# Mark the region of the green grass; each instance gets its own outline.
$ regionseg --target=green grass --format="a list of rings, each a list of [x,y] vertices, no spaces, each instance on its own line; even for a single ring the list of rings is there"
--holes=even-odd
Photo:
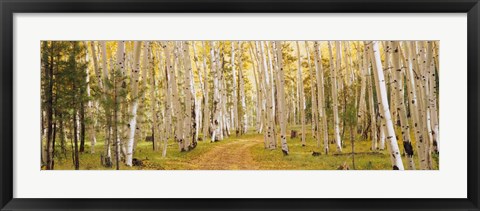
[[[194,150],[187,152],[179,152],[177,144],[172,141],[169,142],[167,149],[167,157],[162,157],[161,151],[153,151],[152,144],[151,142],[140,141],[137,145],[137,148],[134,157],[144,161],[144,167],[128,167],[121,162],[120,169],[125,170],[136,170],[140,169],[147,170],[178,170],[190,168],[188,161],[195,159],[213,148],[213,146],[221,145],[227,143],[226,140],[221,142],[211,143],[208,141],[199,141],[197,146]],[[100,160],[100,154],[104,151],[103,139],[97,142],[95,149],[95,153],[91,155],[89,143],[85,143],[85,152],[80,154],[80,169],[89,170],[114,170],[116,167],[109,168],[102,166]],[[68,145],[67,156],[57,154],[55,160],[55,170],[70,170],[74,169],[70,147],[72,146]],[[112,159],[114,159],[114,155],[112,153]]]
[[[306,146],[301,146],[301,134],[298,138],[290,139],[290,129],[301,131],[300,126],[294,126],[289,128],[287,138],[290,154],[285,157],[278,146],[276,150],[264,149],[263,138],[263,134],[256,134],[252,131],[248,134],[238,137],[233,136],[222,141],[214,143],[210,143],[210,141],[199,141],[197,146],[194,150],[187,152],[179,152],[177,144],[170,140],[166,157],[162,157],[161,151],[153,151],[151,142],[139,141],[134,157],[143,161],[144,167],[130,167],[126,166],[122,163],[119,169],[126,170],[176,170],[199,169],[195,161],[213,149],[242,139],[250,139],[256,143],[250,148],[251,155],[258,169],[301,170],[335,170],[344,163],[348,165],[351,170],[353,169],[351,143],[348,137],[343,141],[344,145],[342,149],[342,153],[337,153],[334,143],[329,145],[330,150],[329,154],[325,154],[323,150],[323,142],[318,149],[316,141],[311,137],[311,126],[306,126]],[[360,136],[356,135],[355,148],[355,170],[392,170],[391,163],[387,150],[373,152],[370,148],[371,140],[361,140]],[[115,167],[109,168],[103,167],[100,162],[100,155],[103,151],[103,140],[100,140],[95,147],[96,154],[90,154],[89,141],[85,145],[85,152],[80,154],[80,169],[85,170],[114,170]],[[70,170],[75,169],[72,160],[70,141],[68,143],[66,157],[59,154],[59,147],[56,148],[55,165],[55,169],[60,170]],[[434,169],[438,169],[438,157],[434,156]],[[322,153],[320,156],[312,156],[313,151]],[[400,151],[403,152],[403,143],[399,140]],[[404,155],[402,158],[406,169],[407,160]],[[414,159],[418,168],[418,159],[415,154]],[[280,142],[276,145],[280,146]],[[346,134],[350,132],[345,131]]]

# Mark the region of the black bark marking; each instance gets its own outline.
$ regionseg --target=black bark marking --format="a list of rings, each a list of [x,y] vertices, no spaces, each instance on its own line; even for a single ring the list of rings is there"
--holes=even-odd
[[[413,157],[414,154],[413,147],[410,142],[403,141],[405,142],[403,142],[405,154],[406,153],[410,158]]]

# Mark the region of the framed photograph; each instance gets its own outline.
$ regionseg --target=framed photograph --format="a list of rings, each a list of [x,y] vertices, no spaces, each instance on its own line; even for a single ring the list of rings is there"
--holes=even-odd
[[[311,1],[271,0],[249,1],[184,0],[180,1],[150,0],[137,2],[129,0],[69,1],[0,1],[1,20],[0,147],[0,210],[51,210],[55,209],[110,210],[124,209],[141,210],[376,210],[479,210],[478,159],[478,115],[479,7],[478,0],[386,1]]]

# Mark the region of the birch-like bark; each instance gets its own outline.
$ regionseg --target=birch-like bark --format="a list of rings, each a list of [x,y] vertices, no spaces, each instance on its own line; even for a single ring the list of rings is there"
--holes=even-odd
[[[259,75],[257,72],[257,66],[259,63],[258,59],[255,58],[253,51],[253,46],[249,42],[250,46],[249,51],[252,65],[255,82],[256,98],[256,113],[255,117],[256,121],[256,125],[255,123],[257,133],[262,133],[262,127],[261,114],[262,116],[261,109],[261,100],[262,102],[261,93],[261,87],[259,79]]]
[[[398,41],[392,41],[393,57],[392,64],[393,62],[393,70],[392,70],[394,78],[393,80],[394,86],[394,90],[391,90],[396,92],[395,97],[396,112],[399,116],[402,133],[402,137],[404,149],[406,155],[408,160],[408,169],[415,170],[415,165],[413,157],[414,154],[413,147],[410,140],[410,130],[406,110],[404,97],[404,93],[403,72],[401,67],[400,48]]]
[[[111,131],[111,115],[109,109],[106,109],[106,119],[107,125],[105,128],[105,144],[104,142],[105,148],[104,147],[105,153],[105,158],[109,161],[106,163],[110,163],[111,157],[111,147],[110,149],[111,143],[110,137]],[[104,41],[100,41],[100,45],[102,49],[102,67],[103,77],[102,79],[104,84],[109,80],[109,76],[107,63],[106,42]],[[105,101],[107,98],[107,94],[109,90],[108,86],[104,86],[103,90],[103,97]]]
[[[173,117],[172,117],[174,112],[172,106],[173,108],[172,83],[172,76],[173,68],[168,45],[168,42],[160,42],[164,53],[165,59],[165,70],[164,68],[165,84],[164,89],[166,102],[165,105],[165,118],[164,123],[165,136],[163,140],[162,157],[166,157],[167,150],[168,146],[168,140],[171,140],[173,121]]]
[[[301,138],[302,146],[306,145],[305,135],[306,136],[305,126],[306,122],[305,117],[305,100],[304,93],[303,80],[303,76],[301,66],[302,66],[301,61],[300,49],[298,41],[296,41],[297,50],[298,64],[297,84],[299,92],[300,108],[302,128],[302,136]]]
[[[359,129],[359,131],[363,131],[363,125],[364,119],[368,114],[366,105],[365,94],[366,96],[367,79],[369,73],[367,71],[368,65],[366,64],[365,51],[363,52],[362,59],[360,56],[359,47],[358,45],[357,52],[357,60],[360,73],[361,86],[359,103],[357,117],[357,126]]]
[[[98,66],[98,60],[95,46],[95,42],[93,41],[90,42],[91,46],[92,56],[93,60],[94,68],[97,79],[97,80],[100,90],[103,90],[103,86],[102,75]]]
[[[278,113],[279,111],[280,133],[280,140],[282,148],[282,151],[284,155],[288,155],[289,153],[289,149],[287,144],[286,135],[286,125],[285,100],[285,82],[283,66],[282,44],[281,41],[274,41],[273,43],[275,51],[276,51],[277,65],[278,70],[277,73],[277,79],[279,82],[279,86],[277,86],[277,91],[279,106]]]
[[[368,98],[370,113],[371,127],[371,150],[375,152],[378,148],[378,144],[377,146],[378,141],[377,126],[377,117],[375,107],[373,91],[374,87],[373,88],[372,74],[369,63],[368,54],[367,50],[365,45],[363,58],[364,62],[364,68],[365,68],[368,75],[367,78],[369,100]]]
[[[206,61],[207,55],[205,44],[205,41],[202,41],[202,45],[203,49],[202,54],[203,60],[204,80],[204,93],[203,104],[204,102],[203,110],[203,140],[207,141],[206,140],[211,123],[210,121],[211,117],[210,117],[209,96],[208,75],[207,69],[207,65]]]
[[[320,126],[320,133],[319,138],[323,133],[324,150],[327,155],[329,151],[328,135],[328,131],[326,107],[326,100],[324,87],[323,66],[322,62],[321,43],[316,41],[314,43],[315,58],[316,76],[317,84],[318,110],[319,120],[321,121]]]
[[[90,79],[90,72],[88,66],[86,69],[86,79],[87,91],[88,101],[87,105],[88,111],[88,115],[90,119],[95,119],[95,114],[94,101],[93,103],[91,99],[90,101],[91,96]],[[94,124],[89,124],[88,128],[88,132],[90,137],[90,153],[93,154],[95,153],[96,137],[96,130]],[[86,54],[86,61],[89,62],[88,46],[87,41],[84,41],[84,45]],[[63,135],[63,131],[62,131],[60,135]]]
[[[222,129],[220,124],[221,120],[221,104],[220,106],[221,101],[220,88],[219,75],[220,71],[218,70],[221,69],[217,67],[218,64],[215,49],[215,41],[211,41],[210,43],[211,49],[211,67],[213,75],[213,112],[214,114],[212,124],[212,130],[213,132],[211,138],[211,142],[215,142],[221,140],[222,134]]]
[[[305,41],[305,44],[307,59],[309,70],[310,75],[310,79],[311,89],[310,87],[311,92],[312,116],[312,137],[317,140],[317,147],[320,147],[320,136],[321,135],[317,134],[318,130],[318,113],[317,115],[318,110],[317,105],[318,105],[317,96],[316,98],[317,93],[316,88],[316,75],[311,65],[311,61],[309,44],[308,41]]]
[[[387,139],[392,160],[392,168],[395,170],[404,170],[404,169],[400,153],[392,120],[389,108],[387,93],[383,71],[378,43],[377,41],[373,41],[372,46],[371,53],[374,70],[374,76],[376,80],[379,89],[379,93],[377,93],[378,98],[380,102],[380,109],[383,114],[384,120],[386,124]]]
[[[408,67],[406,76],[407,80],[407,84],[408,94],[410,104],[409,107],[411,112],[413,116],[413,126],[414,134],[416,142],[418,158],[419,159],[420,169],[427,169],[427,161],[426,157],[424,153],[425,143],[424,134],[422,131],[423,130],[422,121],[420,121],[420,110],[417,98],[417,87],[416,77],[414,73],[415,59],[415,50],[413,42],[406,42],[404,46],[406,52],[406,56]]]
[[[149,65],[150,55],[150,42],[145,40],[144,44],[143,53],[143,57],[141,70],[142,78],[142,82],[140,94],[140,100],[138,104],[138,109],[137,128],[136,133],[137,139],[134,140],[134,152],[139,141],[145,139],[146,133],[149,130],[145,130],[145,123],[144,119],[145,113],[145,103],[146,99],[145,98],[147,86],[147,73],[149,68],[151,68],[150,63]]]
[[[435,66],[434,45],[433,41],[427,41],[427,55],[426,72],[428,79],[428,85],[429,99],[428,106],[430,113],[431,126],[432,130],[431,135],[432,133],[432,149],[435,153],[439,153],[439,139],[438,141],[439,133],[438,111],[437,106],[437,86],[436,77],[435,72],[436,74]]]
[[[271,84],[271,91],[270,89],[272,99],[273,125],[273,137],[270,148],[275,148],[277,147],[276,134],[276,123],[278,123],[279,119],[280,119],[278,113],[278,96],[276,96],[277,92],[276,92],[278,85],[278,80],[275,74],[278,69],[274,69],[274,68],[278,68],[276,64],[275,65],[273,64],[277,62],[276,53],[273,48],[271,43],[269,46],[269,42],[265,42],[267,63],[268,65],[265,70],[269,71],[269,75]]]
[[[239,76],[238,74],[239,80],[239,91],[241,107],[241,122],[240,120],[241,125],[240,130],[241,128],[241,134],[243,134],[247,133],[248,127],[248,119],[246,107],[246,101],[244,84],[243,67],[243,57],[242,59],[243,53],[242,42],[240,41],[238,42],[239,54],[240,56],[238,61],[239,63],[239,67],[238,65],[239,71]]]
[[[185,84],[185,123],[186,121],[185,128],[186,140],[188,140],[188,146],[184,146],[184,150],[188,151],[195,148],[197,144],[196,136],[197,130],[196,123],[196,119],[195,101],[196,103],[194,84],[193,75],[193,71],[191,65],[191,60],[189,50],[189,45],[191,44],[185,41],[183,44],[183,52],[185,72],[185,82],[188,84]]]
[[[433,169],[433,160],[431,156],[431,145],[433,144],[433,140],[431,124],[431,120],[429,103],[431,98],[429,90],[429,79],[427,67],[427,62],[428,60],[426,54],[425,41],[418,41],[418,58],[417,62],[419,73],[419,77],[416,78],[420,87],[417,91],[419,91],[420,99],[421,99],[419,104],[421,109],[421,121],[422,121],[424,137],[429,139],[424,144],[424,153],[426,157],[427,163],[427,169]]]
[[[337,83],[337,72],[339,71],[341,63],[340,62],[341,58],[339,50],[340,51],[341,50],[339,41],[335,41],[335,45],[337,53],[337,64],[334,64],[333,50],[332,49],[331,42],[327,43],[329,44],[330,62],[330,67],[332,75],[332,93],[333,103],[332,108],[333,106],[334,124],[334,136],[337,149],[337,152],[342,152],[339,124],[338,109],[338,104]]]
[[[196,135],[197,137],[194,139],[198,140],[198,136],[201,128],[202,128],[203,122],[203,107],[202,109],[203,104],[203,100],[205,92],[204,87],[204,81],[203,72],[201,68],[200,70],[200,65],[198,65],[198,58],[196,50],[196,45],[195,41],[191,41],[191,45],[193,50],[194,56],[193,54],[194,62],[198,75],[198,80],[199,82],[198,87],[200,87],[200,91],[202,94],[202,98],[196,100],[195,104],[196,108],[195,107],[196,113],[196,131],[197,131]]]
[[[185,142],[184,141],[184,116],[180,100],[180,98],[177,86],[177,79],[175,67],[173,67],[170,58],[170,54],[167,47],[165,50],[167,62],[167,66],[169,70],[170,81],[171,87],[171,94],[173,106],[172,107],[172,111],[175,116],[175,129],[174,138],[175,142],[177,142],[179,147],[179,151],[183,151]],[[177,54],[174,55],[173,61],[177,60]],[[176,49],[176,43],[174,43],[174,49]]]
[[[264,121],[266,125],[265,136],[265,142],[266,148],[274,149],[275,145],[274,144],[275,140],[275,136],[274,129],[275,125],[274,121],[273,98],[274,97],[273,92],[273,86],[269,72],[267,66],[267,59],[265,56],[265,50],[263,41],[258,41],[257,44],[261,47],[257,47],[260,51],[260,57],[262,62],[260,66],[261,71],[264,76],[263,76],[265,87],[264,99],[266,101],[264,105],[265,115]]]
[[[233,87],[233,91],[232,95],[233,101],[232,99],[233,107],[233,115],[234,123],[233,127],[234,127],[236,132],[236,136],[238,136],[241,132],[240,124],[239,120],[238,107],[238,99],[237,95],[238,91],[237,86],[237,75],[235,67],[235,46],[234,48],[235,42],[232,41],[231,44],[231,63],[232,67]]]
[[[151,100],[150,109],[151,117],[153,122],[152,123],[153,151],[158,151],[162,144],[161,139],[162,141],[161,134],[161,130],[159,129],[158,122],[158,113],[160,113],[157,109],[157,98],[155,93],[156,89],[156,74],[154,66],[155,60],[154,62],[155,56],[151,56],[149,60],[149,66],[151,69],[151,73],[150,77],[148,77],[150,84],[150,102]],[[160,98],[160,96],[157,97]]]
[[[140,55],[141,51],[142,41],[135,41],[134,48],[134,61],[135,67],[132,71],[131,76],[131,101],[130,112],[131,116],[129,122],[129,138],[127,144],[127,151],[125,161],[126,166],[132,166],[133,153],[133,149],[135,137],[135,133],[137,126],[137,121],[138,99],[138,83],[140,67]]]
[[[125,41],[117,41],[116,64],[116,71],[119,71],[114,74],[115,84],[115,96],[114,125],[115,123],[114,129],[115,139],[116,143],[115,146],[117,169],[118,171],[120,161],[121,151],[122,133],[122,129],[120,125],[120,131],[117,123],[120,119],[121,122],[121,115],[117,116],[117,115],[122,113],[117,107],[117,105],[120,109],[121,105],[120,104],[124,102],[124,98],[122,94],[116,94],[119,92],[124,92],[123,86],[125,82],[123,81],[125,65]],[[120,75],[116,76],[118,72]]]

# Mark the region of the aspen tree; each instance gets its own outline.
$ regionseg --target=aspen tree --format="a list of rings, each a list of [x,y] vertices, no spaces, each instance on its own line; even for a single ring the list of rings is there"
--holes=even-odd
[[[240,56],[238,61],[239,63],[239,67],[238,65],[239,71],[239,91],[241,107],[241,127],[241,134],[243,134],[247,133],[248,125],[248,119],[246,107],[246,101],[244,84],[243,67],[243,52],[242,43],[240,40],[238,43],[239,52]]]
[[[439,133],[438,113],[437,104],[437,85],[435,73],[434,49],[434,45],[433,41],[427,41],[427,51],[426,72],[428,80],[428,87],[427,87],[429,94],[429,99],[428,106],[430,113],[431,126],[432,142],[432,146],[435,153],[439,153],[439,139],[438,141]]]
[[[256,66],[257,66],[259,62],[258,61],[254,56],[253,50],[253,46],[249,42],[250,46],[249,51],[250,55],[253,72],[254,76],[256,93],[256,116],[255,114],[256,122],[256,129],[257,133],[261,133],[262,132],[262,128],[261,115],[262,115],[261,110],[261,100],[262,102],[261,95],[261,86],[258,75]],[[256,60],[256,65],[255,63]]]
[[[380,111],[382,112],[384,120],[386,124],[387,134],[387,139],[392,160],[392,166],[394,170],[404,170],[403,164],[401,158],[394,128],[390,113],[389,108],[387,93],[381,60],[380,55],[378,43],[376,40],[372,42],[371,56],[374,69],[374,75],[379,92],[376,94],[379,98],[380,105]]]
[[[151,56],[150,58],[149,56],[149,66],[151,69],[151,73],[150,77],[148,77],[150,84],[150,101],[151,101],[150,105],[150,109],[152,121],[152,131],[153,145],[153,149],[154,151],[158,151],[162,144],[161,141],[162,140],[161,135],[161,131],[158,126],[158,115],[159,111],[157,111],[157,97],[155,93],[156,87],[156,73],[154,65],[155,61],[155,56]],[[153,52],[153,47],[149,49]],[[157,58],[160,59],[158,56],[157,54]]]
[[[145,113],[145,107],[147,83],[147,73],[149,68],[151,68],[150,63],[149,65],[150,53],[150,43],[149,41],[145,41],[144,43],[143,41],[144,46],[143,51],[143,56],[141,70],[142,77],[141,79],[142,83],[140,91],[140,97],[139,95],[140,100],[138,104],[138,108],[137,111],[138,115],[137,120],[137,125],[136,135],[138,138],[134,140],[134,151],[135,151],[137,144],[139,140],[144,140],[145,134],[147,130],[145,130],[145,123],[144,119]]]
[[[167,49],[166,52],[167,68],[169,72],[169,81],[171,85],[172,110],[175,117],[175,127],[174,138],[175,142],[177,142],[179,147],[179,151],[184,151],[184,143],[185,145],[184,136],[184,115],[181,104],[180,100],[179,91],[177,85],[177,77],[175,67],[173,66],[178,57],[179,56],[175,53],[173,60],[170,60],[170,54]],[[176,43],[174,41],[173,45],[173,49],[177,49]],[[181,68],[178,65],[177,68]]]
[[[283,66],[282,45],[281,41],[274,41],[273,43],[275,51],[276,51],[277,65],[279,71],[277,73],[277,79],[279,82],[279,86],[277,86],[278,99],[279,103],[279,107],[278,112],[279,110],[280,132],[280,138],[282,149],[282,151],[284,155],[288,155],[289,153],[289,149],[287,144],[286,135],[286,130],[285,97],[285,90],[284,85],[285,83]]]
[[[370,113],[371,129],[371,150],[375,152],[378,148],[378,144],[377,146],[378,141],[377,128],[377,120],[375,107],[373,91],[374,87],[373,86],[372,77],[372,72],[370,66],[369,58],[368,57],[367,46],[364,46],[363,59],[363,65],[365,70],[367,74],[368,94],[368,100]]]
[[[103,85],[102,76],[100,70],[98,66],[98,60],[95,45],[95,41],[91,41],[90,44],[91,44],[91,48],[93,61],[95,73],[97,78],[97,82],[100,89],[101,90],[103,90]]]
[[[319,127],[321,132],[320,134],[323,134],[324,148],[325,153],[328,154],[329,151],[328,134],[327,115],[325,107],[326,107],[326,100],[324,86],[324,80],[322,60],[321,47],[321,43],[316,41],[314,43],[315,58],[316,76],[317,83],[318,109],[318,113],[321,127]],[[321,136],[319,134],[319,139]]]
[[[195,103],[196,109],[196,132],[197,130],[196,137],[197,135],[196,141],[198,138],[198,133],[199,133],[202,126],[203,120],[202,122],[203,116],[203,107],[202,109],[203,103],[203,99],[205,91],[204,88],[204,79],[202,71],[199,66],[198,63],[198,59],[199,61],[196,51],[196,46],[195,41],[191,41],[191,45],[193,50],[194,56],[194,62],[198,75],[198,76],[200,91],[202,94],[202,98],[198,99],[195,97],[196,101]],[[196,96],[196,92],[195,95]]]
[[[165,157],[166,155],[168,144],[168,140],[171,140],[173,121],[173,116],[172,118],[174,112],[172,106],[173,108],[172,83],[172,76],[173,68],[169,50],[168,46],[168,42],[160,42],[161,47],[162,47],[165,59],[165,64],[160,63],[161,67],[163,64],[165,68],[164,67],[165,84],[163,87],[165,95],[165,112],[164,129],[165,133],[163,141],[162,156]]]
[[[132,166],[133,150],[134,145],[135,133],[137,126],[137,121],[138,99],[138,82],[140,67],[140,57],[142,41],[135,41],[134,50],[134,61],[135,67],[132,71],[131,78],[131,87],[132,91],[131,94],[131,98],[132,104],[131,102],[130,112],[131,116],[129,122],[129,138],[127,144],[127,151],[125,161],[126,166]]]
[[[211,70],[213,74],[213,112],[214,114],[212,122],[212,130],[213,132],[211,138],[211,142],[215,142],[221,140],[222,132],[220,125],[221,119],[220,102],[221,98],[220,93],[219,71],[215,49],[215,41],[211,41],[210,43],[211,49]]]
[[[273,100],[274,95],[273,94],[273,83],[270,76],[267,65],[267,59],[264,52],[265,52],[263,40],[258,42],[261,57],[262,63],[261,68],[261,72],[263,72],[264,76],[266,90],[265,95],[266,102],[265,105],[265,119],[264,121],[266,125],[265,135],[266,147],[271,149],[274,147],[275,137],[274,129],[275,125],[274,119]]]
[[[360,74],[361,85],[360,92],[359,107],[357,114],[358,119],[357,120],[357,126],[359,126],[360,131],[363,131],[363,123],[364,119],[367,114],[366,101],[365,99],[367,82],[368,73],[367,71],[368,65],[367,67],[366,61],[365,54],[362,55],[362,59],[360,56],[360,52],[357,48],[357,57],[358,67]]]
[[[429,90],[429,77],[427,71],[427,58],[425,46],[425,41],[419,41],[417,45],[418,49],[418,55],[417,53],[418,58],[417,63],[419,74],[417,74],[417,81],[421,88],[416,91],[419,91],[420,99],[421,99],[419,104],[421,109],[421,121],[422,121],[424,137],[428,138],[428,141],[424,143],[424,153],[426,157],[427,169],[433,169],[433,163],[431,155],[431,145],[433,144],[433,140],[431,124],[431,120],[429,102],[431,97]]]
[[[111,123],[110,114],[111,116],[109,109],[107,108],[105,112],[106,112],[106,119],[107,125],[105,128],[105,144],[104,142],[105,148],[105,159],[108,161],[105,163],[111,163],[111,147],[110,149],[111,143],[110,135],[111,133]],[[100,41],[100,45],[102,50],[102,69],[103,75],[102,79],[104,84],[109,80],[109,76],[107,63],[106,42],[104,41]],[[106,101],[109,90],[108,86],[103,86],[102,84],[103,90],[103,99]]]
[[[197,140],[195,139],[197,131],[196,130],[196,119],[195,103],[196,101],[195,96],[195,92],[193,78],[193,73],[191,65],[191,60],[189,52],[189,44],[186,40],[183,44],[183,49],[184,65],[186,73],[185,74],[185,82],[187,83],[185,86],[185,120],[186,118],[185,124],[185,128],[186,140],[188,140],[188,146],[184,146],[184,150],[188,151],[195,148],[197,144]]]
[[[235,49],[234,44],[236,43],[232,41],[231,44],[231,63],[232,67],[233,87],[233,91],[232,95],[233,99],[233,110],[234,116],[233,114],[234,123],[234,127],[236,132],[236,136],[238,136],[241,132],[239,118],[238,110],[237,83],[237,75],[235,67]]]
[[[94,107],[92,100],[90,100],[91,95],[90,80],[90,76],[89,69],[87,66],[86,71],[86,77],[87,91],[87,95],[89,99],[87,104],[88,110],[88,115],[90,119],[94,119],[95,114]],[[95,153],[96,137],[96,130],[94,124],[90,124],[88,128],[88,132],[90,136],[90,153],[93,154]],[[85,48],[86,56],[86,60],[88,63],[89,59],[88,48],[88,44],[86,40],[83,43]]]
[[[203,113],[203,140],[207,140],[207,136],[210,126],[210,118],[209,95],[208,76],[206,60],[207,56],[205,41],[202,41],[202,45],[203,49],[202,54],[203,60],[204,80],[204,95],[203,102],[204,100]]]
[[[304,146],[306,145],[305,136],[306,133],[305,128],[305,103],[304,92],[302,71],[301,66],[302,66],[301,62],[300,49],[298,41],[296,41],[297,50],[298,64],[297,86],[298,86],[299,93],[300,107],[302,128],[302,146]]]
[[[260,48],[258,46],[260,42],[255,41],[253,46],[255,49],[254,51],[256,56],[258,68],[256,70],[258,71],[257,76],[258,74],[259,86],[259,97],[260,99],[258,103],[260,115],[259,114],[260,124],[259,129],[259,133],[264,133],[264,147],[266,148],[268,147],[267,142],[267,134],[266,129],[263,128],[267,128],[266,115],[266,99],[267,101],[266,93],[267,87],[265,83],[264,74],[264,63],[263,52],[264,51],[260,52]]]
[[[276,124],[279,120],[280,118],[278,112],[279,107],[278,100],[278,96],[276,96],[276,94],[278,95],[277,90],[276,92],[278,85],[278,79],[274,73],[278,72],[278,66],[273,64],[277,62],[276,53],[271,42],[265,42],[265,47],[267,61],[267,65],[268,65],[265,70],[269,72],[271,91],[270,89],[272,99],[272,103],[273,133],[274,135],[271,143],[271,148],[276,148],[277,144],[276,135]]]
[[[410,109],[413,116],[413,127],[415,139],[416,141],[418,158],[419,158],[420,169],[427,169],[427,160],[426,156],[424,152],[425,144],[424,133],[422,132],[423,128],[419,113],[421,112],[419,104],[417,98],[417,88],[418,88],[416,80],[416,76],[414,75],[415,57],[415,50],[413,42],[406,42],[404,46],[407,56],[406,56],[408,67],[406,76],[407,80],[408,95],[410,104]]]
[[[314,74],[314,71],[311,65],[311,61],[309,44],[308,41],[305,41],[305,45],[307,58],[308,68],[309,66],[310,80],[311,87],[310,89],[311,93],[312,115],[312,121],[311,119],[312,125],[312,137],[317,140],[317,147],[319,147],[320,140],[320,136],[318,134],[317,136],[318,128],[318,116],[317,111],[318,113],[318,109],[317,107],[318,103],[316,95],[317,95],[316,88],[316,82],[315,84],[316,78],[316,74]]]
[[[395,84],[394,89],[397,93],[395,96],[396,97],[395,102],[397,113],[399,116],[402,132],[402,137],[404,148],[404,150],[408,160],[408,169],[415,170],[415,164],[413,158],[414,153],[412,145],[410,139],[410,132],[408,120],[406,110],[404,96],[404,91],[403,74],[401,66],[401,60],[399,55],[400,53],[400,47],[398,41],[392,41],[393,57],[393,70],[392,70],[394,77],[393,83]]]
[[[340,60],[341,58],[339,53],[340,49],[340,45],[339,41],[335,41],[335,45],[337,53],[337,64],[335,65],[333,61],[334,61],[334,59],[332,49],[331,42],[328,42],[329,46],[330,60],[330,67],[332,75],[332,93],[333,103],[332,108],[333,106],[334,126],[334,136],[337,148],[337,152],[342,152],[342,148],[340,134],[339,124],[338,109],[337,78],[337,72],[339,71],[340,67]]]
[[[119,166],[121,153],[121,141],[122,137],[118,135],[121,131],[121,129],[119,133],[118,122],[119,118],[117,114],[122,112],[118,112],[118,108],[123,101],[123,95],[121,90],[124,83],[123,78],[124,74],[125,52],[125,41],[117,41],[116,64],[113,76],[114,80],[115,80],[114,85],[115,90],[114,95],[114,121],[115,146],[116,162],[117,170],[119,170]]]

